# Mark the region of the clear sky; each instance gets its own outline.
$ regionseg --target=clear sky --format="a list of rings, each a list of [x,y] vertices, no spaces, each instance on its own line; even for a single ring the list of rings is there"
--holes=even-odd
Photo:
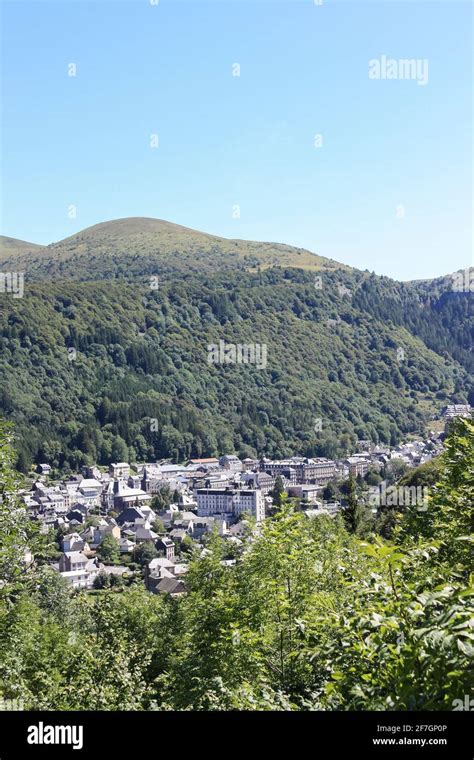
[[[2,234],[40,243],[53,242],[100,221],[129,216],[153,216],[223,236],[290,243],[363,269],[403,279],[437,276],[472,264],[472,3],[454,0],[396,1],[323,0],[322,6],[311,0],[178,1],[120,0],[37,2],[2,0]],[[386,58],[428,60],[426,85],[417,79],[369,78],[369,60]],[[151,147],[151,135],[158,135],[158,147]],[[76,206],[76,218],[70,218],[72,205]]]

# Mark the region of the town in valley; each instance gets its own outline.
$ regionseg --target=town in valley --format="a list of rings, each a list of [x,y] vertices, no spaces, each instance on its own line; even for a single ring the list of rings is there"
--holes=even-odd
[[[71,588],[93,591],[140,582],[152,593],[176,596],[186,593],[186,575],[191,557],[206,554],[208,541],[215,532],[227,542],[228,556],[221,562],[232,566],[263,520],[278,509],[282,493],[310,518],[326,515],[333,518],[345,508],[344,490],[337,486],[351,479],[363,487],[385,493],[388,485],[409,470],[427,462],[442,453],[444,434],[454,418],[471,416],[470,405],[447,405],[441,415],[445,432],[433,431],[424,439],[412,440],[389,449],[361,439],[352,455],[339,459],[293,457],[283,460],[240,458],[235,454],[193,459],[181,464],[167,461],[150,463],[113,462],[109,467],[88,466],[68,479],[55,478],[49,463],[39,463],[37,479],[19,493],[30,517],[39,524],[40,532],[51,537],[56,548],[50,564]],[[34,555],[26,554],[25,563],[34,563]]]

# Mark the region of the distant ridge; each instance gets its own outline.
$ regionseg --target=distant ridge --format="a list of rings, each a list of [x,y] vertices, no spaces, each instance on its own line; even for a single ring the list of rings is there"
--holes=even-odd
[[[9,256],[27,253],[27,252],[41,249],[43,246],[27,241],[0,235],[0,259],[5,258]]]
[[[349,268],[342,264],[304,249],[280,243],[229,239],[202,232],[163,220],[144,217],[130,217],[98,223],[64,239],[46,246],[40,246],[4,237],[0,237],[0,261],[25,268],[40,275],[46,267],[48,274],[75,279],[99,279],[117,276],[117,270],[124,266],[135,273],[161,272],[178,270],[211,272],[223,269],[243,269],[249,271],[277,266],[312,270]]]

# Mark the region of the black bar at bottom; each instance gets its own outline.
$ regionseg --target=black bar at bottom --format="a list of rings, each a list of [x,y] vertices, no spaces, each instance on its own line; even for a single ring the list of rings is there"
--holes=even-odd
[[[99,751],[112,760],[129,760],[140,755],[163,756],[170,759],[197,752],[222,758],[227,754],[255,752],[264,749],[266,757],[271,752],[288,753],[293,757],[297,751],[316,758],[323,751],[346,753],[349,758],[356,752],[372,757],[452,758],[470,760],[474,757],[472,712],[290,712],[234,712],[230,713],[164,712],[0,712],[0,760],[16,760],[21,757],[72,757],[97,758]]]

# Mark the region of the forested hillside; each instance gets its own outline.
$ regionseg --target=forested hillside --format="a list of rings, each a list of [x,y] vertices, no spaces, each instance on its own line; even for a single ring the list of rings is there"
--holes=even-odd
[[[412,333],[405,328],[401,310],[392,322],[370,312],[385,311],[387,303],[368,280],[353,300],[338,294],[339,275],[326,274],[322,290],[316,290],[311,276],[301,272],[271,270],[265,273],[190,279],[180,283],[164,283],[156,292],[143,284],[62,282],[30,285],[23,299],[10,299],[1,315],[1,409],[15,422],[19,440],[21,469],[25,470],[35,459],[75,469],[86,461],[166,457],[178,459],[235,450],[244,455],[266,454],[278,457],[295,453],[336,456],[351,448],[358,437],[393,444],[406,433],[423,430],[427,420],[449,399],[465,400],[468,370],[448,357],[449,331],[435,330],[419,305],[414,309]],[[251,365],[208,365],[207,345],[222,340],[235,343],[262,343],[268,346],[268,365],[263,370]],[[451,338],[451,349],[468,358],[461,329],[457,341]],[[429,332],[440,353],[428,349],[415,330]],[[322,420],[322,430],[315,432],[315,419]],[[401,348],[405,354],[401,361],[396,351]]]
[[[121,220],[94,227],[53,246],[12,255],[10,243],[1,267],[26,268],[24,297],[0,293],[0,412],[14,422],[18,437],[19,468],[26,473],[33,462],[46,461],[66,472],[87,463],[171,457],[176,460],[236,451],[242,456],[341,455],[350,451],[359,437],[391,445],[411,433],[422,433],[446,402],[472,402],[472,294],[454,291],[449,283],[402,283],[355,270],[287,246],[224,240],[156,220]],[[265,345],[267,353],[266,366],[208,363],[208,345],[224,343]]]

